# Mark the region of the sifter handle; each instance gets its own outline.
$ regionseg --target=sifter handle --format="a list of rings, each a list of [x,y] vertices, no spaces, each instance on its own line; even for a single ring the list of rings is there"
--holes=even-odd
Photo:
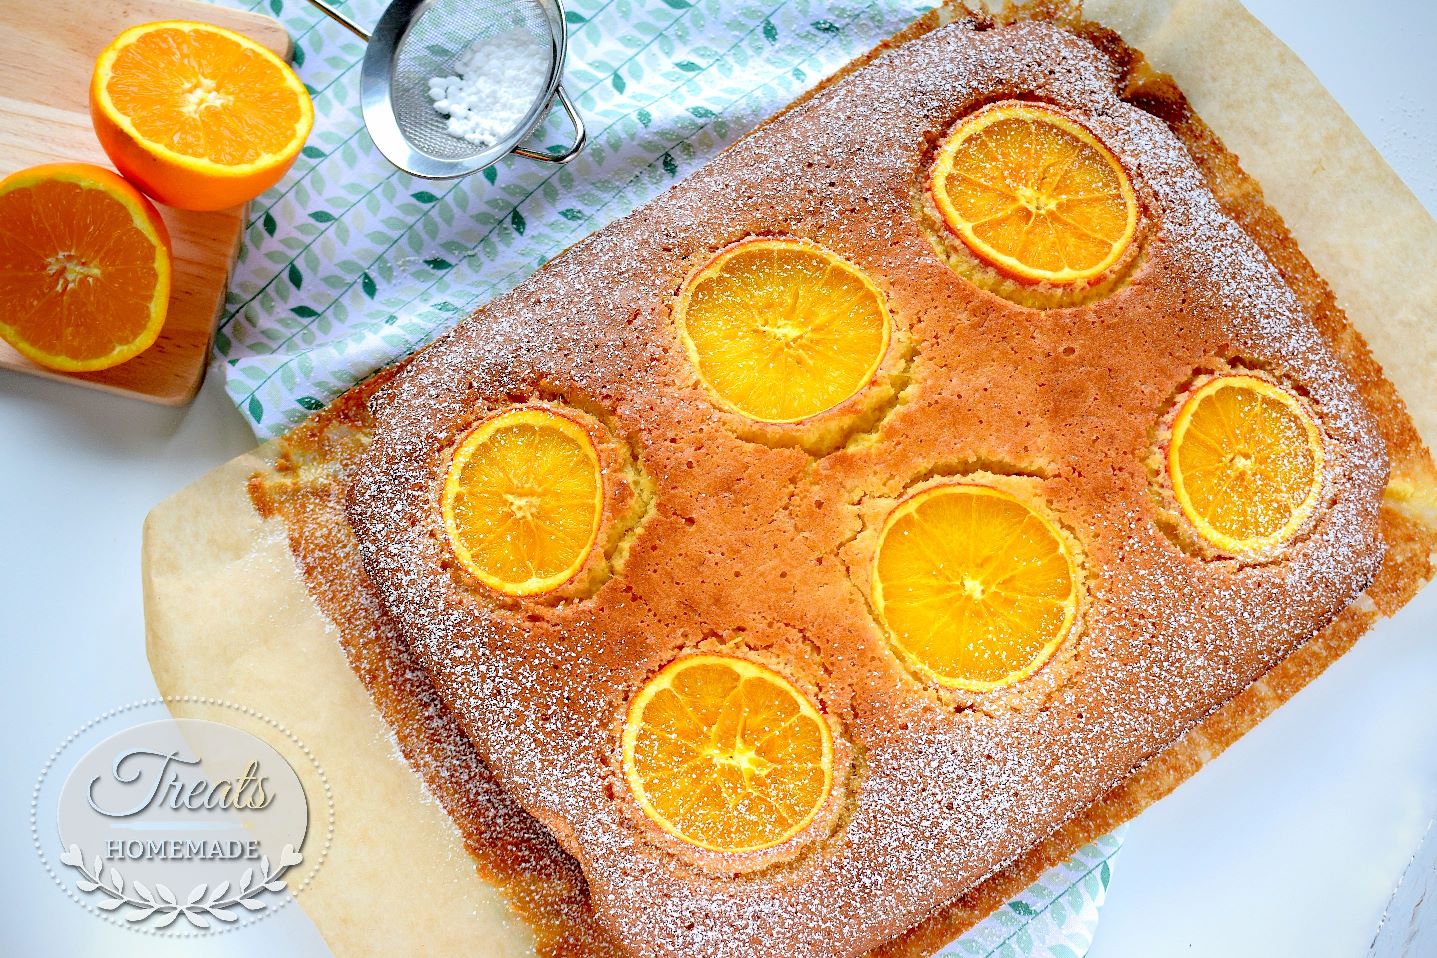
[[[538,152],[518,147],[512,150],[512,154],[530,159],[563,165],[574,159],[582,150],[586,143],[587,134],[582,118],[561,86],[557,90],[557,96],[575,130],[574,142],[567,150],[557,155]],[[317,4],[319,0],[310,0]]]
[[[329,18],[344,27],[367,44],[371,36],[342,13],[323,0],[307,0],[310,4],[318,9]]]

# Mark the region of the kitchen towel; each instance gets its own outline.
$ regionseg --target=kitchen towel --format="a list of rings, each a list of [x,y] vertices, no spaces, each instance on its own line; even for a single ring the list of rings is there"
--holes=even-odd
[[[443,333],[473,308],[512,288],[555,254],[665,189],[823,78],[907,25],[933,5],[923,1],[734,3],[730,0],[574,0],[568,3],[569,55],[564,84],[588,124],[590,142],[582,157],[563,168],[512,157],[474,177],[437,183],[397,173],[380,155],[364,130],[359,108],[359,68],[364,45],[302,0],[234,4],[279,17],[295,39],[293,62],[315,101],[316,127],[297,164],[280,184],[252,204],[216,341],[215,364],[229,394],[262,440],[280,434],[369,374]],[[1078,958],[1087,952],[1122,837],[1117,832],[1093,843],[943,950],[944,956]],[[561,113],[548,118],[530,139],[530,148],[561,150],[571,131]],[[376,23],[385,5],[381,0],[346,0],[339,9],[363,27]]]

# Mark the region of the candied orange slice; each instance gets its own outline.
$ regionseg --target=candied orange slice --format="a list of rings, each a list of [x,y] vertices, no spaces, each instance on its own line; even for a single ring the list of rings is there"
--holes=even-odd
[[[191,21],[161,21],[133,26],[116,37],[97,58],[90,89],[91,114],[98,139],[117,168],[152,197],[166,204],[189,210],[218,210],[246,202],[276,183],[294,162],[311,130],[314,118],[310,94],[291,68],[271,51],[237,32]]]
[[[774,423],[796,423],[832,408],[856,394],[873,379],[889,346],[891,320],[882,294],[861,271],[832,252],[800,240],[752,238],[728,247],[686,281],[676,307],[676,320],[688,352],[701,377],[720,404],[751,419]]]
[[[461,564],[484,584],[506,594],[520,596],[550,591],[566,583],[583,567],[597,539],[604,495],[599,461],[593,441],[581,425],[543,406],[522,406],[490,416],[473,429],[460,444],[451,461],[442,494],[442,513],[451,545]]]
[[[676,659],[645,684],[630,704],[621,736],[624,777],[646,816],[666,832],[705,850],[729,853],[754,852],[780,845],[797,835],[814,820],[832,790],[834,751],[830,728],[812,701],[788,680],[770,668],[732,656],[705,654]]]
[[[1077,610],[1077,569],[1068,541],[1051,520],[1008,492],[983,484],[955,482],[930,487],[898,503],[882,528],[874,562],[873,595],[875,610],[899,653],[922,674],[945,687],[981,692],[1014,684],[1041,669],[1073,627]]]
[[[1253,375],[1221,375],[1208,380],[1190,393],[1174,420],[1166,460],[1173,493],[1183,515],[1203,539],[1223,552],[1240,557],[1263,552],[1289,539],[1314,511],[1324,487],[1324,456],[1321,432],[1304,403],[1282,386]]]
[[[1032,103],[1004,102],[985,107],[963,120],[941,146],[931,173],[930,191],[943,222],[976,256],[1013,280],[1066,286],[1097,278],[1121,259],[1137,231],[1137,203],[1129,178],[1115,156],[1085,127],[1055,110]]]
[[[26,357],[46,367],[73,373],[109,368],[132,358],[154,344],[165,321],[170,297],[172,262],[170,241],[160,214],[135,188],[113,172],[87,164],[49,164],[22,170],[0,181],[0,336]]]

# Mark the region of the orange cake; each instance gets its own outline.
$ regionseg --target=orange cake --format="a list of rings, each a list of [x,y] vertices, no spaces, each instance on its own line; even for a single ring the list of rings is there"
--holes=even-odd
[[[1403,456],[1427,462],[1390,390],[1352,380],[1281,264],[1224,207],[1172,128],[1128,99],[1122,52],[1051,24],[967,20],[904,43],[767,124],[653,203],[586,240],[414,358],[370,399],[374,435],[347,478],[347,513],[384,628],[396,627],[425,673],[412,695],[434,688],[495,782],[577,862],[602,939],[640,955],[862,956],[922,926],[1073,820],[1344,614],[1384,566],[1387,431],[1404,439]],[[1380,423],[1362,397],[1383,398]]]

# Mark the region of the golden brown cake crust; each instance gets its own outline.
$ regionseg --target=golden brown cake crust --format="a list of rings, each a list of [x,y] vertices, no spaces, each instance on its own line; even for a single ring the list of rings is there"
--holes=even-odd
[[[379,429],[351,490],[350,513],[370,575],[445,697],[508,789],[582,861],[601,917],[640,952],[659,954],[858,954],[893,936],[1044,837],[1322,628],[1367,584],[1382,557],[1375,517],[1386,464],[1372,419],[1288,288],[1244,232],[1222,215],[1191,160],[1163,124],[1117,98],[1118,71],[1089,44],[1046,24],[989,30],[952,26],[909,44],[777,120],[661,199],[585,242],[420,356],[375,402]],[[613,721],[624,696],[679,648],[732,646],[775,661],[817,693],[859,755],[846,827],[787,866],[734,881],[669,857],[623,812],[625,796],[612,770]],[[920,690],[889,655],[864,605],[865,511],[927,476],[991,468],[1030,473],[1085,551],[1089,602],[1078,644],[1013,694],[989,696],[960,711]],[[667,305],[688,264],[744,234],[780,232],[815,239],[866,269],[888,294],[895,318],[915,342],[910,385],[872,434],[824,458],[744,440],[694,383],[668,324]],[[913,194],[935,138],[972,105],[1012,95],[1038,95],[1082,118],[1124,159],[1155,227],[1142,268],[1125,289],[1081,309],[1033,312],[976,289],[949,271],[921,226]],[[591,598],[556,607],[502,608],[444,571],[433,495],[446,451],[468,425],[503,401],[552,398],[607,409],[658,493],[620,572]],[[1334,452],[1333,499],[1316,528],[1279,563],[1240,571],[1187,556],[1156,529],[1142,461],[1164,404],[1204,363],[1233,358],[1262,365],[1303,388],[1319,409]]]

